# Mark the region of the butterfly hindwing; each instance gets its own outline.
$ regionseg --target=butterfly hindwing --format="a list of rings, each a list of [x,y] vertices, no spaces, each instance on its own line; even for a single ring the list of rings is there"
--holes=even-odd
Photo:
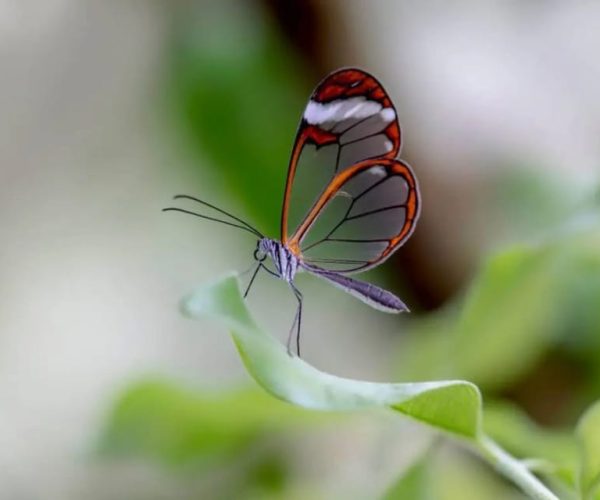
[[[419,214],[419,193],[416,179],[410,167],[402,161],[383,158],[363,161],[337,174],[314,205],[308,215],[289,240],[288,245],[305,263],[340,273],[360,272],[380,264],[405,242],[412,233]]]

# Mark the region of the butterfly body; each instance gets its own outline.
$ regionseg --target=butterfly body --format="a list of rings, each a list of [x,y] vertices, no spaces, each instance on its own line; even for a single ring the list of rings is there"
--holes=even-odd
[[[279,241],[268,238],[261,238],[257,243],[257,249],[255,253],[255,259],[260,262],[263,262],[267,256],[271,259],[275,268],[275,275],[288,283],[292,283],[297,272],[300,266],[300,259],[285,245]]]
[[[298,355],[302,305],[302,295],[293,282],[297,272],[303,270],[322,279],[381,311],[392,313],[407,311],[406,305],[392,293],[372,284],[354,279],[348,275],[376,267],[390,257],[412,234],[420,213],[420,196],[416,178],[408,164],[398,158],[401,147],[401,132],[394,106],[380,82],[367,72],[354,68],[337,70],[325,78],[312,93],[302,116],[291,155],[284,192],[279,239],[267,238],[251,225],[227,212],[199,199],[184,195],[175,197],[194,200],[230,218],[225,220],[173,207],[164,210],[176,210],[233,226],[259,237],[254,254],[257,263],[244,295],[248,293],[259,270],[264,270],[287,283],[296,297],[298,305],[288,340],[288,352],[295,329]],[[267,258],[273,262],[274,271],[265,265]]]

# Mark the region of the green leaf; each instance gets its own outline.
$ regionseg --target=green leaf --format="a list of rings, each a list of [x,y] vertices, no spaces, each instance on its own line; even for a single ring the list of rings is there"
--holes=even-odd
[[[576,429],[576,434],[579,441],[581,459],[579,481],[579,489],[583,500],[598,498],[600,490],[600,402],[597,402],[588,409],[581,418]]]
[[[238,280],[233,274],[215,283],[200,287],[183,300],[181,305],[184,313],[193,318],[210,318],[220,322],[230,329],[235,343],[248,371],[263,388],[278,398],[306,408],[333,411],[343,411],[387,407],[457,437],[474,448],[503,474],[511,479],[534,498],[556,500],[556,496],[529,472],[526,465],[508,454],[481,431],[481,396],[477,387],[469,382],[457,380],[398,384],[388,383],[377,383],[348,379],[321,372],[297,357],[289,355],[282,345],[259,328],[251,317],[240,294]]]
[[[366,382],[339,377],[319,371],[296,356],[290,356],[280,343],[257,327],[247,310],[240,294],[237,278],[231,275],[213,284],[200,287],[182,301],[182,308],[185,314],[194,318],[211,318],[219,321],[229,328],[248,371],[263,388],[280,399],[308,408],[333,411],[342,411],[381,407],[388,407],[422,422],[464,438],[477,439],[480,431],[481,399],[478,388],[467,381],[443,381],[399,384]]]
[[[252,444],[264,433],[285,429],[309,422],[323,421],[325,416],[281,403],[259,390],[237,390],[219,394],[209,391],[187,389],[173,383],[149,380],[140,382],[127,389],[115,404],[100,440],[99,451],[107,455],[131,455],[147,457],[168,465],[206,465],[238,454]]]

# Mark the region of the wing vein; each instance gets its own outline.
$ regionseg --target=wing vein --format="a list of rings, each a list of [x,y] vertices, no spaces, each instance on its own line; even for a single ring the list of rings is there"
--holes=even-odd
[[[344,222],[347,221],[356,219],[364,217],[382,212],[406,207],[406,203],[402,204],[399,204],[380,208],[361,213],[350,217],[345,217]]]

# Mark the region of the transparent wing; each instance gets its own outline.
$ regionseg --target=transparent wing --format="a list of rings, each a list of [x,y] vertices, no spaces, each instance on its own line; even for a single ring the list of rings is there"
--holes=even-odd
[[[381,263],[406,241],[412,233],[419,214],[420,198],[416,179],[409,166],[401,161],[383,158],[361,162],[337,174],[287,243],[289,248],[301,257],[303,263],[339,273],[349,273],[363,271]]]
[[[289,230],[298,227],[335,176],[362,161],[377,158],[396,158],[401,148],[400,129],[392,102],[379,82],[366,72],[356,69],[344,69],[329,75],[316,87],[306,107],[299,127],[288,170],[281,221],[281,241],[286,244],[290,236]]]

